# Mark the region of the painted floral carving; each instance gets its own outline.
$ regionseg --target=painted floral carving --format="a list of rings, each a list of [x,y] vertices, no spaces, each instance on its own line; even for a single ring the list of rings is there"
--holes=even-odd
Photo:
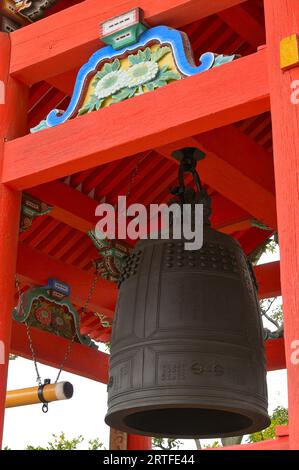
[[[101,71],[97,72],[93,81],[93,85],[95,89],[88,102],[79,110],[78,114],[80,115],[100,109],[104,103],[105,99],[112,97],[112,103],[116,103],[143,93],[146,91],[151,91],[167,84],[168,82],[181,79],[181,75],[177,72],[170,70],[168,65],[159,66],[159,61],[167,54],[171,51],[170,47],[164,46],[153,51],[148,47],[143,51],[139,50],[137,54],[128,55],[129,68],[125,70],[120,69],[121,64],[118,58],[111,63],[106,63]]]
[[[73,340],[91,347],[97,347],[91,338],[80,333],[80,325],[78,313],[71,303],[68,297],[58,300],[53,298],[49,290],[49,285],[42,287],[34,287],[22,293],[18,305],[13,311],[13,318],[19,322],[26,322],[31,326],[47,332],[55,334],[64,338]],[[76,333],[75,338],[73,333]]]
[[[108,97],[118,91],[126,85],[126,76],[124,72],[120,70],[120,62],[118,58],[111,63],[106,63],[101,71],[96,74],[94,78],[93,86],[95,86],[95,90],[94,95],[99,101]]]
[[[138,64],[133,65],[127,72],[127,83],[126,83],[128,87],[134,87],[145,84],[146,82],[150,81],[155,78],[158,72],[159,68],[157,63],[149,61],[145,61],[147,62],[142,62]]]
[[[41,306],[36,309],[35,312],[35,316],[36,318],[41,324],[46,325],[50,325],[51,321],[51,312],[47,310],[46,306],[41,305]]]
[[[103,47],[96,51],[80,69],[77,76],[72,97],[66,110],[53,109],[42,122],[29,131],[33,133],[59,125],[79,115],[89,113],[111,104],[116,103],[161,87],[172,81],[187,78],[207,71],[215,67],[221,66],[238,58],[235,54],[230,56],[218,55],[212,52],[205,52],[199,58],[199,65],[195,65],[191,47],[186,36],[179,31],[162,25],[143,30],[140,36],[136,37],[136,42],[114,50],[113,46]],[[92,76],[91,83],[86,94],[86,85]],[[169,57],[164,56],[169,53]]]

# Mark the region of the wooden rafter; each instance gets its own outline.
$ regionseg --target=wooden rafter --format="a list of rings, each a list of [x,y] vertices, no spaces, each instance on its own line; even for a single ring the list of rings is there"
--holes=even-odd
[[[265,31],[263,26],[245,9],[243,5],[238,5],[222,11],[218,13],[219,17],[229,25],[240,37],[244,39],[252,46],[256,49],[261,45],[265,44]]]
[[[81,192],[59,181],[55,181],[31,188],[27,193],[47,203],[53,208],[49,215],[60,222],[84,233],[95,227],[97,220],[95,216],[95,212],[98,202],[92,199]],[[220,195],[216,193],[213,197],[213,212],[212,221],[213,227],[225,233],[233,233],[239,230],[245,229],[251,226],[250,215]],[[146,173],[146,182],[141,186],[143,187],[150,182]],[[169,193],[168,186],[164,193]],[[134,201],[136,201],[135,191],[134,193]],[[164,202],[163,198],[157,202]],[[172,177],[173,183],[176,178]],[[131,204],[129,199],[128,204]]]
[[[65,223],[74,228],[85,233],[94,227],[97,221],[95,213],[97,202],[85,195],[81,192],[72,188],[66,184],[58,181],[55,181],[29,189],[29,194],[37,198],[42,200],[54,208],[53,209],[50,214],[55,219]]]
[[[33,285],[46,285],[48,278],[53,277],[71,285],[71,299],[77,305],[84,306],[94,278],[93,274],[85,271],[56,259],[45,254],[41,251],[34,249],[24,243],[19,243],[18,249],[17,272],[21,281],[26,284]],[[105,314],[109,319],[113,318],[117,292],[116,285],[101,278],[98,283],[90,302],[90,308]]]

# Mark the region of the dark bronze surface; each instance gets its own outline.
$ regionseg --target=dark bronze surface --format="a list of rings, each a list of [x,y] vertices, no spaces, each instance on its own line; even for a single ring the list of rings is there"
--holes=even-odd
[[[138,243],[123,272],[113,330],[108,391],[108,412],[105,421],[111,426],[129,433],[187,438],[200,437],[204,438],[242,435],[260,430],[268,426],[270,422],[267,412],[267,395],[265,361],[261,318],[255,284],[245,256],[237,242],[228,236],[206,227],[204,231],[204,246],[198,251],[185,251],[183,240],[145,240]]]

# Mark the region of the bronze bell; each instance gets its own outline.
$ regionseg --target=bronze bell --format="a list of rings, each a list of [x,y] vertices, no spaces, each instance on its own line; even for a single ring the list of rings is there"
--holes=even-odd
[[[205,205],[204,245],[200,250],[190,251],[184,249],[184,239],[156,240],[143,240],[138,242],[132,255],[128,258],[120,285],[118,301],[113,328],[108,389],[108,410],[105,420],[109,426],[129,433],[157,436],[186,438],[199,437],[203,438],[236,436],[255,432],[266,428],[270,423],[267,411],[267,388],[262,323],[254,274],[239,244],[231,237],[210,228],[208,221],[210,213],[207,195],[200,184],[193,159],[196,154],[194,149],[184,149],[175,156],[182,156],[180,167],[180,186],[176,192],[182,202],[187,192],[181,175],[188,170],[193,174],[198,191],[197,201],[201,200]]]

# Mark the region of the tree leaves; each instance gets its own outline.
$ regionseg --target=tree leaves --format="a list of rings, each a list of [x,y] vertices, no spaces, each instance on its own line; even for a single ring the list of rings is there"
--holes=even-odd
[[[279,406],[275,408],[271,417],[271,423],[269,427],[264,430],[255,433],[250,435],[248,442],[255,443],[253,442],[258,442],[266,440],[275,439],[275,434],[276,436],[275,430],[276,426],[281,425],[288,425],[288,410],[283,407]]]
[[[52,439],[46,447],[28,445],[24,450],[49,450],[56,451],[77,450],[79,445],[84,441],[84,437],[80,435],[80,436],[71,439],[67,439],[64,432],[62,432],[58,435],[52,433]],[[94,439],[90,439],[88,442],[89,446],[88,445],[88,450],[105,450],[105,448],[98,438]]]

